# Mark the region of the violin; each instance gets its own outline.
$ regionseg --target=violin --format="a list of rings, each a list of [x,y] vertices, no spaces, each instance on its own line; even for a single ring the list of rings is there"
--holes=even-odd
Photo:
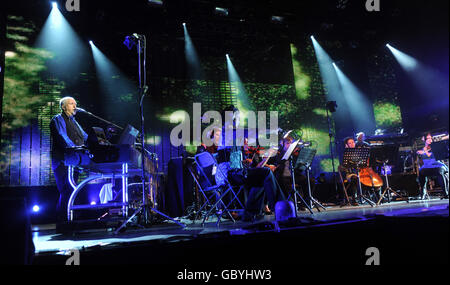
[[[370,167],[364,167],[366,168],[362,168],[359,172],[360,180],[361,184],[362,184],[368,187],[382,187],[383,185],[383,181],[381,177]]]

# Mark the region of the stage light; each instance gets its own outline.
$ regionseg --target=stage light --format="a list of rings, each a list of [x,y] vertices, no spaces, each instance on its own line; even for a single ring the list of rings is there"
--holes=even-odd
[[[412,71],[418,68],[418,62],[416,59],[409,55],[393,47],[389,44],[385,46],[392,52],[394,56],[405,71]]]
[[[57,2],[52,2],[52,8],[56,9],[55,8],[57,9],[58,7]]]
[[[38,205],[34,205],[32,208],[32,211],[36,213],[40,211],[40,207]]]
[[[185,26],[186,26],[186,23],[183,22],[182,25]]]
[[[277,23],[282,23],[284,21],[284,17],[280,16],[272,16],[271,19],[272,22]]]
[[[96,201],[92,201],[91,200],[90,205],[96,205]]]
[[[215,14],[223,16],[228,16],[228,9],[219,7],[216,7],[215,10]]]
[[[328,111],[332,113],[336,111],[337,107],[338,107],[336,101],[328,101],[326,105],[326,107],[328,110]]]
[[[91,44],[92,46],[93,42],[92,39],[91,41],[90,39],[89,44]]]
[[[155,7],[158,7],[163,5],[163,1],[161,0],[148,0],[148,4]]]

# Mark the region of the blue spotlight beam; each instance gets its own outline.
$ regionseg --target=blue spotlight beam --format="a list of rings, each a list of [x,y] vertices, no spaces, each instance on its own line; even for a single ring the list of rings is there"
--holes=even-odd
[[[191,38],[187,29],[186,23],[183,23],[184,34],[185,42],[185,52],[186,60],[188,64],[188,74],[190,78],[195,79],[201,79],[204,77],[203,72],[197,52]]]
[[[52,2],[52,8],[42,29],[36,41],[35,46],[47,50],[53,55],[52,59],[48,61],[48,70],[57,76],[63,79],[69,78],[70,80],[79,75],[83,66],[87,65],[88,61],[89,52],[84,42],[79,37],[58,9],[56,2]]]
[[[449,87],[448,74],[446,75],[441,73],[435,69],[421,62],[417,59],[401,51],[389,44],[385,45],[392,53],[399,64],[411,79],[412,84],[417,88],[420,98],[419,97],[420,103],[412,111],[414,115],[420,115],[420,113],[432,113],[439,110],[444,110],[448,115],[449,97]]]
[[[339,83],[332,65],[333,61],[328,54],[320,45],[316,39],[312,35],[311,38],[315,52],[316,57],[318,62],[321,75],[324,86],[328,91],[328,99],[333,100],[339,102],[340,88]]]
[[[370,132],[374,130],[375,126],[375,119],[374,119],[372,103],[367,98],[360,89],[359,90],[340,69],[334,62],[333,65],[335,70],[342,89],[342,94],[349,108],[349,112],[352,120],[354,124],[358,131]]]
[[[385,45],[387,46],[404,70],[408,72],[413,71],[418,68],[418,62],[416,59],[409,55],[405,53],[400,51],[389,44]]]
[[[110,60],[103,53],[93,42],[90,42],[93,57],[96,69],[97,78],[99,79],[99,86],[102,92],[103,99],[110,104],[105,104],[105,108],[109,108],[108,112],[117,114],[122,116],[121,121],[126,122],[127,120],[126,116],[134,111],[135,106],[133,106],[136,101],[136,95],[137,91],[135,86],[136,84],[129,80],[125,74]],[[126,103],[121,106],[121,112],[117,112],[116,103]]]
[[[238,103],[239,107],[242,107],[248,110],[252,110],[254,108],[249,100],[248,95],[242,82],[240,77],[233,64],[229,55],[230,54],[226,54],[228,77],[230,84],[236,84],[236,85],[238,93],[237,99],[238,97]]]
[[[333,115],[335,120],[336,126],[336,137],[344,136],[348,136],[348,131],[353,129],[353,122],[349,122],[349,106],[347,102],[342,94],[341,86],[334,67],[335,64],[331,58],[325,50],[321,46],[317,40],[312,35],[311,38],[315,53],[321,75],[323,84],[325,89],[326,96],[328,101],[336,101],[338,106],[338,110]],[[340,126],[343,126],[345,129],[340,130]]]

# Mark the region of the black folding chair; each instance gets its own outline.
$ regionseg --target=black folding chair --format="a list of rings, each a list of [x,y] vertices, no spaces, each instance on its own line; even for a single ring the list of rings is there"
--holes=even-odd
[[[199,214],[205,209],[209,207],[208,211],[204,216],[202,223],[203,226],[207,218],[213,214],[217,214],[218,218],[217,224],[218,226],[224,213],[229,216],[234,223],[235,221],[228,207],[236,199],[240,202],[236,194],[226,178],[224,185],[217,185],[215,180],[214,171],[221,172],[215,159],[209,152],[201,152],[194,157],[201,177],[197,183],[199,188],[199,192],[203,195],[205,201],[197,213],[195,220],[197,219]],[[231,194],[233,198],[227,205],[222,199],[229,194]]]

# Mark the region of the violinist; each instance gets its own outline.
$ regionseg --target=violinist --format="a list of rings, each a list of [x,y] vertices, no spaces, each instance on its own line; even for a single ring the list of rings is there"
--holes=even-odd
[[[423,139],[425,142],[425,146],[421,150],[417,151],[418,158],[418,162],[420,166],[419,171],[419,179],[422,190],[421,200],[425,198],[427,193],[427,183],[428,177],[436,177],[436,181],[439,186],[444,190],[444,198],[448,198],[448,190],[445,186],[445,174],[448,173],[448,169],[446,165],[441,162],[436,160],[432,151],[431,146],[433,141],[432,137],[429,132]]]
[[[235,135],[240,122],[240,117],[239,110],[232,105],[223,110],[221,117],[225,119],[226,112],[233,112],[233,118],[232,122],[225,121],[221,134],[221,143],[218,148],[218,156],[219,170],[216,174],[216,184],[220,185],[225,183],[225,177],[231,183],[235,185],[245,185],[248,190],[248,194],[244,213],[243,220],[248,221],[253,221],[262,215],[264,207],[264,200],[266,199],[268,206],[271,211],[275,211],[275,203],[285,199],[280,187],[277,182],[275,177],[270,169],[265,167],[253,167],[243,168],[243,147],[237,146],[234,134],[232,141],[226,141],[226,130],[231,129]]]
[[[279,145],[279,150],[277,154],[269,163],[274,164],[276,167],[274,173],[278,181],[282,188],[284,194],[287,196],[292,192],[292,176],[290,168],[290,164],[289,160],[282,160],[285,154],[291,145],[296,140],[289,133],[280,140]],[[295,180],[299,187],[297,189],[301,196],[305,198],[309,195],[308,189],[307,178],[300,169],[294,169]],[[292,155],[295,162],[300,152],[300,147],[298,145],[294,150]],[[311,185],[315,185],[315,179],[312,177],[310,177],[310,181]],[[299,205],[300,210],[305,210],[304,205]]]

